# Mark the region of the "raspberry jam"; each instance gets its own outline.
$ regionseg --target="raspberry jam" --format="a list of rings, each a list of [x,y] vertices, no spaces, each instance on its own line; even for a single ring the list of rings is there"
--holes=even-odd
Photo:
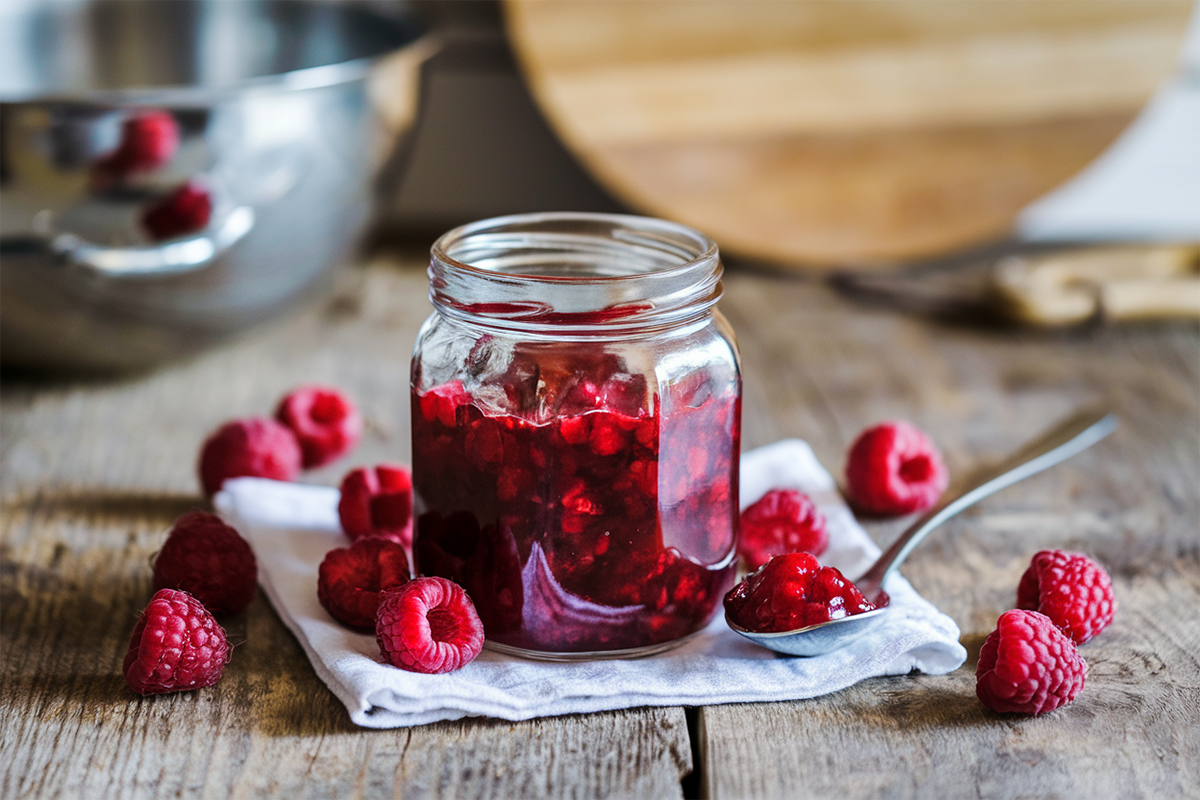
[[[736,352],[726,324],[713,307],[719,294],[720,264],[711,241],[681,226],[634,217],[575,215],[529,215],[480,223],[448,234],[434,247],[431,296],[436,309],[419,337],[412,373],[413,480],[417,515],[413,549],[418,573],[449,578],[464,587],[478,610],[490,646],[535,657],[570,658],[650,653],[698,631],[712,618],[733,581],[740,429],[740,381]],[[522,243],[511,258],[481,266],[467,259],[478,225],[494,236],[497,227]],[[544,256],[553,251],[553,270],[531,269],[524,259]],[[621,235],[645,237],[637,251]],[[612,278],[613,259],[626,271]]]
[[[865,598],[858,588],[835,568],[821,566],[815,557],[805,551],[775,556],[737,585],[724,599],[727,620],[744,630],[761,633],[782,632],[795,630],[874,610],[876,606]]]

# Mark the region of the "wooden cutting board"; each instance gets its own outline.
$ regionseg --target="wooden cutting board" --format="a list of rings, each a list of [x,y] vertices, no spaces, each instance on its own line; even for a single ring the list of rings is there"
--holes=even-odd
[[[725,251],[793,267],[878,266],[942,254],[1005,236],[1018,210],[1081,170],[1119,134],[1174,66],[1192,4],[1183,0],[505,0],[506,25],[535,98],[563,141],[606,188],[637,210],[694,225],[714,237]]]

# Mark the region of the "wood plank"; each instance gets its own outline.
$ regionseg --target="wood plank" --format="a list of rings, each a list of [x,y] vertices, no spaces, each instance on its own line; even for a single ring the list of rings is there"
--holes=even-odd
[[[382,263],[346,272],[336,297],[231,346],[147,376],[115,381],[40,381],[6,374],[0,393],[4,518],[0,531],[0,793],[4,797],[133,797],[552,796],[679,797],[681,778],[691,770],[691,753],[683,709],[645,709],[514,723],[471,719],[405,730],[369,731],[355,728],[260,593],[246,614],[224,621],[231,640],[237,644],[222,681],[210,690],[142,699],[129,692],[119,672],[131,629],[150,594],[150,559],[174,517],[191,508],[202,507],[193,463],[204,435],[226,418],[269,413],[280,394],[300,382],[321,381],[344,387],[359,400],[367,420],[366,434],[353,463],[408,458],[408,366],[413,340],[428,309],[422,253],[413,253],[399,268]],[[348,464],[335,464],[306,478],[334,484]]]
[[[1200,783],[1200,476],[1200,338],[1196,324],[1081,329],[1052,335],[1009,329],[953,327],[884,310],[849,307],[822,285],[740,276],[729,279],[724,309],[740,336],[746,376],[746,445],[750,447],[790,434],[808,438],[826,465],[840,471],[844,453],[859,429],[885,418],[906,417],[930,432],[945,452],[952,475],[964,476],[976,464],[1000,458],[1074,407],[1099,400],[1119,412],[1123,426],[1113,437],[1061,466],[1004,491],[944,526],[916,551],[903,570],[916,587],[959,623],[971,659],[949,676],[879,679],[808,702],[704,708],[700,714],[700,758],[707,796],[927,797],[932,796],[1194,796]],[[1108,565],[1120,606],[1113,626],[1081,649],[1092,671],[1077,702],[1040,719],[1005,717],[984,710],[974,696],[974,670],[979,648],[1000,614],[1015,603],[1015,587],[1033,552],[1045,548],[1082,549]],[[867,525],[884,545],[904,526],[901,521]]]
[[[816,281],[730,272],[723,307],[739,335],[746,374],[746,447],[802,435],[836,474],[849,441],[861,427],[889,416],[908,417],[936,436],[954,473],[997,457],[1077,405],[1101,399],[1120,411],[1124,426],[1112,439],[1059,467],[993,498],[924,543],[904,569],[916,586],[960,623],[972,658],[1011,596],[1031,553],[1041,547],[1087,548],[1112,568],[1121,607],[1113,627],[1083,649],[1093,672],[1077,703],[1037,721],[999,718],[973,700],[973,661],[951,676],[874,680],[829,697],[801,703],[705,708],[697,715],[704,790],[713,796],[1045,794],[1186,795],[1199,785],[1200,593],[1200,336],[1194,323],[1052,333],[951,326],[850,304]],[[209,691],[143,700],[128,694],[119,673],[129,631],[149,592],[149,558],[175,515],[200,504],[192,462],[204,434],[228,417],[267,412],[282,391],[304,380],[326,381],[350,388],[365,409],[368,433],[354,463],[407,457],[408,352],[427,305],[422,253],[410,253],[398,269],[381,263],[346,273],[337,297],[226,348],[151,375],[111,382],[38,381],[5,375],[0,397],[3,520],[0,528],[0,788],[1,796],[561,796],[681,796],[680,781],[692,764],[682,709],[639,710],[519,723],[471,720],[400,731],[355,730],[261,595],[245,615],[227,623],[237,647],[224,681]],[[332,484],[346,465],[335,465],[309,477]],[[871,525],[881,542],[896,534],[902,523]]]

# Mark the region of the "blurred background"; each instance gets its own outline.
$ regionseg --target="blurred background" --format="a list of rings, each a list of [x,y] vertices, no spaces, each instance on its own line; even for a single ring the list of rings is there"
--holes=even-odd
[[[453,225],[488,216],[538,210],[626,211],[669,218],[697,227],[717,240],[731,267],[821,276],[857,296],[923,312],[953,311],[1047,327],[1103,317],[1114,320],[1200,316],[1200,21],[1191,0],[465,0],[326,2],[289,0],[0,0],[0,351],[5,365],[54,370],[126,370],[162,363],[251,328],[327,290],[336,268],[360,259],[364,247],[422,247]]]
[[[1190,87],[1200,69],[1200,56],[1181,57],[1191,2],[997,2],[962,0],[810,0],[802,2],[511,0],[503,5],[471,3],[432,4],[450,44],[433,68],[454,90],[429,92],[428,124],[445,126],[434,141],[465,127],[488,127],[489,142],[448,141],[448,153],[494,143],[513,174],[491,173],[464,192],[470,175],[486,176],[480,164],[445,157],[434,142],[415,160],[395,211],[400,221],[428,218],[439,228],[442,204],[478,202],[466,216],[478,216],[511,204],[532,210],[548,198],[523,197],[527,180],[539,182],[543,193],[562,191],[560,165],[540,162],[554,148],[519,125],[528,108],[517,89],[503,90],[505,71],[529,89],[557,138],[615,200],[645,212],[680,218],[716,236],[729,251],[779,262],[824,265],[920,258],[1011,235],[1018,212],[1077,174],[1111,144],[1159,89]],[[1021,229],[1025,236],[1197,236],[1200,208],[1183,177],[1197,177],[1195,142],[1184,137],[1186,119],[1170,119],[1180,147],[1138,167],[1146,173],[1139,198],[1120,191],[1128,219],[1067,220],[1043,207]],[[562,203],[596,202],[586,195],[566,195]],[[455,120],[442,104],[460,103]],[[517,70],[503,55],[515,51]]]

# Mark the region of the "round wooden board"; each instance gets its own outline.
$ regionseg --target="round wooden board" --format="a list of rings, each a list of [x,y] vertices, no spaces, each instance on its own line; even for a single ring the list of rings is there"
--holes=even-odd
[[[691,224],[714,237],[726,251],[791,267],[878,266],[950,252],[1005,235],[1019,210],[1082,169],[1120,133],[1164,78],[1172,73],[1192,5],[1190,0],[803,0],[505,0],[506,25],[537,102],[565,143],[604,186],[638,211]]]

